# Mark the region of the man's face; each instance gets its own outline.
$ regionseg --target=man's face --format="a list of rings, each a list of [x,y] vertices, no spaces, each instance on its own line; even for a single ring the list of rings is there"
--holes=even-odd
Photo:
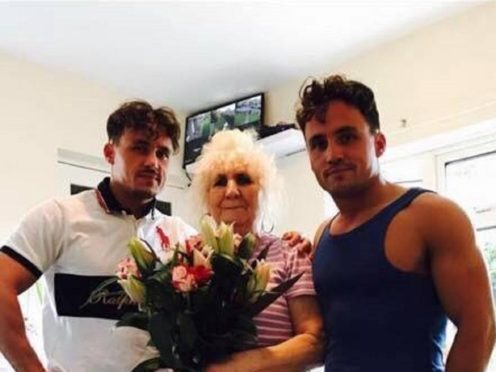
[[[151,135],[146,131],[141,131],[126,129],[120,139],[115,143],[109,143],[105,145],[104,151],[106,159],[112,166],[111,170],[112,182],[126,192],[145,199],[149,199],[157,195],[164,186],[170,157],[172,153],[172,142],[170,138],[164,134]]]
[[[378,157],[382,155],[385,148],[385,137],[380,133],[372,134],[366,120],[358,109],[341,101],[332,101],[328,106],[324,122],[320,122],[314,117],[306,123],[305,134],[306,144],[312,169],[321,187],[327,191],[335,198],[355,196],[367,188],[375,178],[379,177]]]

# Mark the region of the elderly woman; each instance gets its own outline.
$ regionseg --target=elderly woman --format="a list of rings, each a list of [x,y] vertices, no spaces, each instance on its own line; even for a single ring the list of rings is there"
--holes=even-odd
[[[303,271],[305,273],[294,286],[255,318],[258,334],[258,348],[234,354],[229,360],[208,367],[207,372],[233,371],[300,371],[321,362],[322,342],[322,322],[315,297],[309,259],[298,254],[297,250],[288,247],[286,243],[276,236],[261,231],[262,220],[268,211],[276,189],[277,174],[274,162],[255,144],[250,135],[236,130],[218,132],[204,149],[192,187],[201,200],[206,210],[218,222],[234,223],[234,232],[243,235],[251,231],[257,235],[257,244],[253,257],[269,246],[267,261],[271,263],[272,271],[269,288]]]

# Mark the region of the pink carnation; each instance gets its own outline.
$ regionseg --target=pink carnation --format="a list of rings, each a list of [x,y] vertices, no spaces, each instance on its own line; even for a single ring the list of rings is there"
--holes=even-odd
[[[175,289],[184,292],[188,292],[196,288],[197,284],[194,275],[189,272],[186,266],[182,265],[178,265],[173,268],[172,273],[172,283]]]
[[[130,275],[132,275],[136,277],[137,278],[141,278],[141,274],[138,269],[137,265],[134,259],[130,257],[126,257],[121,261],[119,262],[118,267],[116,274],[120,280],[127,280]]]

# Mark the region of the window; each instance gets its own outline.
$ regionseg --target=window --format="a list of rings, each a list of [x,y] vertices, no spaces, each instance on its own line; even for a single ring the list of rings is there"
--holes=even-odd
[[[488,266],[493,286],[496,290],[496,197],[495,193],[496,187],[496,151],[492,152],[481,153],[445,162],[445,173],[444,177],[445,183],[445,195],[459,203],[468,214],[473,224],[476,231],[476,237],[478,246],[481,250]]]
[[[407,188],[420,187],[425,187],[423,177],[423,158],[420,156],[412,156],[403,158],[395,160],[385,161],[381,162],[381,172],[384,178],[389,181]]]
[[[495,192],[496,188],[496,141],[481,145],[477,145],[466,149],[445,154],[439,157],[438,164],[440,191],[445,195],[459,204],[468,215],[475,229],[477,245],[481,250],[487,265],[492,284],[493,295],[496,295],[496,196]],[[448,351],[457,328],[451,323],[448,328]],[[488,370],[496,370],[496,356],[494,352]]]

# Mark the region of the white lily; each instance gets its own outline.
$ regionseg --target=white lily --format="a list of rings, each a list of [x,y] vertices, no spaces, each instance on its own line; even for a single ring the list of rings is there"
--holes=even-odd
[[[155,256],[150,250],[149,248],[144,242],[137,238],[132,238],[128,244],[129,249],[132,256],[140,269],[148,270],[152,268],[155,260]]]
[[[206,257],[200,252],[197,249],[193,250],[193,266],[203,266],[206,268],[211,269],[211,262],[210,262],[213,252],[213,250],[210,251]]]
[[[233,225],[227,225],[222,221],[218,229],[219,242],[219,252],[233,258],[234,252],[234,238]]]
[[[214,251],[218,252],[219,249],[217,241],[216,234],[217,226],[215,221],[212,217],[207,215],[202,218],[200,225],[202,234],[204,238],[207,245],[211,246]]]
[[[118,280],[118,282],[122,287],[131,300],[137,303],[137,304],[141,304],[145,302],[146,292],[146,288],[143,282],[142,282],[131,274],[126,280]]]
[[[257,283],[256,290],[259,291],[265,291],[271,275],[271,265],[267,262],[265,260],[261,260],[257,265],[255,272],[257,279]]]
[[[254,271],[254,275],[251,276],[248,282],[247,287],[248,292],[251,296],[250,301],[255,301],[263,291],[265,291],[268,283],[270,279],[271,271],[271,265],[263,260],[257,262],[257,265]]]
[[[213,248],[212,247],[208,245],[205,245],[203,246],[201,251],[204,256],[207,256],[214,252]]]

